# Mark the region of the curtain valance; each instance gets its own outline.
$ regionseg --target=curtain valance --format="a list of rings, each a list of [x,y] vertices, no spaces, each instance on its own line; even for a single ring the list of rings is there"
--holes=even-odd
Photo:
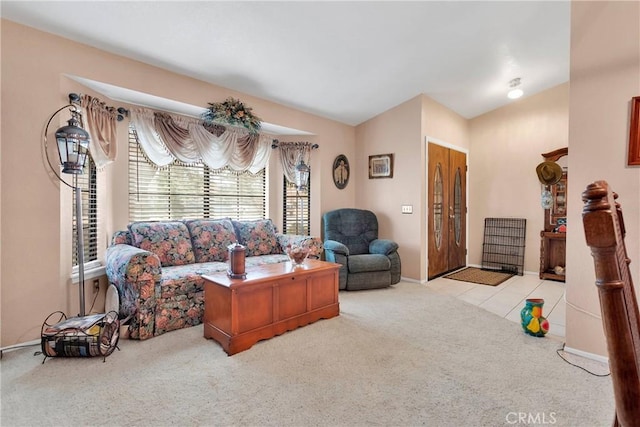
[[[283,173],[288,181],[294,183],[296,182],[296,166],[301,162],[305,162],[308,166],[310,163],[310,155],[312,148],[317,148],[314,144],[307,142],[278,142],[277,148],[278,147],[283,170]]]
[[[272,138],[266,135],[250,133],[243,129],[230,126],[204,124],[200,119],[159,112],[143,108],[136,108],[132,110],[131,119],[137,133],[139,143],[148,159],[160,168],[176,161],[186,164],[204,163],[213,170],[228,167],[237,172],[246,171],[256,173],[267,166],[270,154]]]
[[[113,107],[109,107],[103,102],[96,98],[86,94],[82,94],[80,103],[84,111],[84,123],[90,135],[89,150],[96,167],[100,169],[115,160],[117,152],[117,141],[116,126],[117,112]]]

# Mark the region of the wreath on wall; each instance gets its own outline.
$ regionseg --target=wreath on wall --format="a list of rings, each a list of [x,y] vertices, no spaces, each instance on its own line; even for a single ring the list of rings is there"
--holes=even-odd
[[[209,106],[203,114],[203,120],[207,123],[220,123],[245,127],[251,134],[256,134],[260,131],[261,125],[261,119],[252,113],[252,108],[245,105],[240,100],[229,97],[223,102],[219,103],[208,103]]]

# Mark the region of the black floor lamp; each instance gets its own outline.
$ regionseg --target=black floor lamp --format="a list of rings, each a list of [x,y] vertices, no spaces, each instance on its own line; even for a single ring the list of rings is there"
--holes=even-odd
[[[80,98],[74,93],[69,95],[69,104],[62,107],[52,114],[46,125],[44,133],[44,145],[46,159],[52,171],[61,182],[73,189],[75,198],[76,232],[76,244],[79,279],[79,317],[85,316],[84,261],[84,243],[82,221],[82,190],[78,187],[76,178],[73,181],[74,185],[67,183],[58,172],[59,171],[73,176],[82,174],[89,150],[89,133],[82,128],[82,116],[79,107]],[[53,166],[49,157],[47,142],[49,126],[56,115],[67,108],[71,115],[67,125],[63,126],[56,130],[55,135],[59,157],[59,165]]]
[[[46,124],[43,137],[45,156],[51,170],[60,182],[73,189],[75,198],[75,203],[78,274],[79,274],[79,316],[68,318],[62,311],[52,312],[43,323],[41,331],[41,349],[45,357],[43,362],[49,357],[79,357],[102,356],[103,360],[117,348],[120,324],[117,311],[111,311],[105,314],[100,313],[86,316],[85,310],[84,263],[84,246],[82,216],[82,190],[78,184],[77,176],[82,174],[89,151],[90,134],[83,128],[79,95],[69,94],[69,104],[62,107],[53,113]],[[71,116],[67,125],[58,128],[55,132],[56,144],[60,162],[53,167],[48,151],[47,139],[49,127],[55,116],[63,110],[68,110]],[[74,176],[73,185],[65,181],[59,172]],[[57,319],[57,322],[50,323],[50,319]]]

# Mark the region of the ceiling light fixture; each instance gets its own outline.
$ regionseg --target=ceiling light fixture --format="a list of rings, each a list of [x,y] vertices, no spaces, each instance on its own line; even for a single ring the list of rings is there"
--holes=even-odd
[[[513,78],[509,83],[509,87],[510,89],[507,95],[509,99],[515,99],[520,98],[523,94],[523,92],[521,88],[520,90],[521,78]]]

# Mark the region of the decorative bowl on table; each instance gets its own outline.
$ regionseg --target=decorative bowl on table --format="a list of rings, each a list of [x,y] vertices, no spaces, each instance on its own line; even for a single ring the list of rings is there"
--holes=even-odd
[[[309,254],[309,248],[305,246],[292,245],[286,248],[286,252],[293,266],[298,266],[302,265]]]

